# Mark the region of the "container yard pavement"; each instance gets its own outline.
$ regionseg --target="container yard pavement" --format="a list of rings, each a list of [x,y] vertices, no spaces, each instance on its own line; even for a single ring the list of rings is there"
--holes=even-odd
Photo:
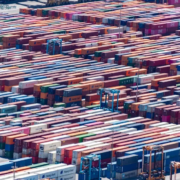
[[[42,8],[46,7],[46,0],[40,0],[39,2],[37,1],[24,1],[16,3],[4,4],[0,4],[0,8],[2,7],[2,9],[0,9],[0,10],[1,14],[3,11],[3,13],[14,14],[19,13],[19,9],[22,8]],[[12,7],[10,9],[6,9],[6,6]]]

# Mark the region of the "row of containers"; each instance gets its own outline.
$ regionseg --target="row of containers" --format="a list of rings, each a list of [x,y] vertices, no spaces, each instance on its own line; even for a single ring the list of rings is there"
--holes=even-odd
[[[121,36],[121,32],[128,32],[124,37],[129,37],[136,36],[137,31],[139,31],[137,36],[148,35],[158,35],[156,34],[168,35],[176,32],[179,28],[179,8],[174,8],[173,6],[169,5],[147,4],[149,11],[144,7],[144,3],[137,1],[129,2],[119,5],[119,3],[107,3],[99,1],[97,10],[97,3],[92,3],[64,6],[59,6],[49,9],[38,9],[36,16],[31,16],[31,9],[21,9],[20,12],[24,14],[18,14],[10,15],[0,14],[1,20],[1,36],[0,41],[2,44],[1,48],[7,48],[14,47],[27,49],[33,51],[40,51],[41,49],[46,52],[46,48],[44,43],[46,43],[48,39],[56,38],[63,39],[64,45],[63,51],[70,51],[84,47],[108,45],[102,39],[110,37],[106,34],[113,34],[114,38]],[[94,39],[86,46],[87,42],[83,42],[82,38],[86,39],[91,36],[97,36],[96,40]],[[122,7],[123,6],[122,13],[123,17],[120,23],[119,18],[119,11]],[[75,38],[82,42],[82,46],[78,46]],[[93,15],[97,13],[98,19],[98,23]],[[103,49],[103,47],[99,50],[104,50],[115,47],[114,46]],[[57,15],[56,19],[52,19],[56,13]],[[66,44],[70,40],[72,45]],[[132,7],[134,10],[131,17]],[[109,20],[106,14],[110,15]],[[121,23],[121,28],[117,27]],[[160,7],[162,11],[158,11]],[[72,26],[68,26],[70,22]],[[107,18],[103,18],[104,15]],[[58,49],[56,53],[59,53]],[[64,19],[59,19],[60,17]]]
[[[2,180],[17,180],[21,179],[26,180],[53,180],[51,179],[58,180],[63,180],[67,179],[71,180],[75,180],[76,174],[76,166],[72,165],[68,165],[64,163],[56,164],[41,163],[35,164],[37,165],[32,164],[32,158],[23,158],[16,160],[11,160],[9,161],[6,159],[1,158],[2,162],[5,161],[7,162],[5,164],[4,162],[4,167],[9,168],[10,168],[15,165],[19,168],[17,168],[12,170],[9,170],[9,174],[2,176],[1,177]]]
[[[59,114],[55,113],[48,118],[39,115],[39,119],[34,120],[34,125],[23,127],[17,127],[14,123],[16,120],[17,122],[24,121],[28,122],[32,117],[22,117],[14,119],[13,117],[0,118],[5,122],[9,121],[10,125],[2,125],[0,133],[0,149],[1,156],[10,159],[17,159],[15,160],[3,160],[0,166],[0,175],[1,179],[5,180],[13,177],[13,170],[12,168],[15,162],[16,170],[16,174],[17,178],[27,175],[27,179],[31,177],[31,172],[27,166],[38,163],[36,167],[40,166],[39,163],[48,162],[45,164],[51,164],[60,163],[60,166],[64,166],[64,162],[69,168],[73,169],[73,173],[79,173],[79,179],[86,179],[89,175],[84,171],[80,171],[81,157],[84,157],[90,154],[101,155],[101,166],[102,170],[98,169],[98,162],[94,160],[93,165],[97,169],[92,179],[97,179],[100,172],[102,177],[121,179],[130,179],[131,177],[135,177],[142,171],[142,147],[149,145],[161,145],[164,149],[164,154],[163,169],[167,176],[170,172],[170,161],[179,161],[180,149],[179,145],[180,139],[180,126],[173,123],[163,122],[142,117],[130,118],[126,119],[128,115],[124,114],[113,113],[109,111],[100,110],[90,110],[80,113],[69,113],[73,108],[65,108],[66,113]],[[58,174],[59,168],[55,169],[54,166],[46,166],[47,173],[44,169],[35,169],[32,173],[37,173],[40,179],[51,177],[52,178],[59,178]],[[152,160],[152,169],[161,170],[161,153],[154,163]],[[144,158],[144,165],[143,170],[148,173],[150,160],[149,154],[146,154]],[[158,104],[157,109],[162,109],[162,111],[169,109],[169,105]],[[171,109],[174,109],[179,106],[171,105]],[[76,176],[70,177],[68,172],[68,174],[69,179],[72,179]],[[76,109],[80,109],[80,107],[73,107]],[[62,172],[60,177],[63,176]],[[54,170],[48,170],[52,168]],[[73,117],[68,116],[73,115]]]
[[[180,161],[180,103],[179,96],[180,92],[179,85],[180,80],[179,35],[179,8],[169,5],[150,4],[138,1],[121,3],[107,3],[99,1],[97,2],[41,9],[21,9],[19,14],[8,15],[0,13],[0,44],[0,63],[0,156],[9,160],[0,159],[0,179],[5,180],[13,179],[15,171],[16,179],[35,180],[39,179],[72,180],[79,174],[79,180],[87,180],[89,176],[88,171],[80,169],[81,158],[91,154],[100,155],[101,159],[101,169],[98,168],[98,161],[93,161],[93,168],[90,179],[97,180],[99,176],[119,180],[124,179],[129,180],[139,174],[142,170],[148,173],[150,161],[149,154],[144,156],[144,164],[142,168],[142,148],[147,145],[161,145],[164,149],[163,160],[163,169],[166,175],[170,174],[170,161]],[[101,88],[108,88],[121,91],[117,94],[108,93],[108,98],[104,95],[100,96],[97,92]],[[49,55],[44,53],[53,54],[54,50],[46,41],[55,38],[62,39],[62,46],[55,44],[55,55]],[[157,154],[158,158],[151,163],[152,169],[161,170],[161,155]],[[117,112],[111,112],[112,107],[116,108]],[[120,9],[122,14],[121,21],[119,17]],[[58,53],[62,47],[62,54]],[[12,167],[16,166],[14,171]]]
[[[130,66],[98,62],[94,60],[78,58],[74,58],[63,55],[50,56],[39,53],[33,53],[26,51],[26,55],[23,55],[24,51],[11,48],[12,49],[1,50],[0,53],[8,53],[5,59],[10,58],[10,61],[8,62],[3,62],[0,66],[0,88],[2,92],[0,95],[0,102],[2,107],[1,112],[5,114],[10,113],[17,113],[16,111],[39,108],[39,104],[31,105],[35,103],[57,107],[70,107],[75,105],[84,107],[91,106],[99,106],[100,102],[100,95],[96,94],[99,88],[110,88],[120,90],[118,101],[118,108],[123,112],[129,113],[129,115],[133,117],[139,115],[139,104],[135,107],[130,105],[133,103],[146,100],[151,102],[156,101],[159,99],[166,100],[173,95],[174,99],[177,100],[179,96],[179,86],[180,78],[178,69],[180,65],[178,58],[176,62],[169,65],[164,65],[169,67],[169,73],[163,65],[155,68],[157,71],[147,74],[147,69]],[[113,107],[117,105],[117,95],[109,94],[108,99],[102,96],[102,104],[112,108],[112,99],[115,98]],[[148,60],[149,64],[156,65],[171,61],[165,58],[171,58],[173,55],[165,55],[164,58],[158,61],[158,59],[152,60]],[[15,108],[10,110],[6,109],[3,104],[8,104]],[[135,54],[128,54],[123,56],[135,59]],[[124,103],[129,105],[124,109]],[[11,59],[11,58],[16,56],[19,59]],[[129,109],[135,112],[125,111]],[[169,76],[172,72],[174,76]],[[145,96],[148,92],[150,96]],[[31,60],[27,61],[28,56]],[[158,71],[159,68],[163,71]],[[135,96],[138,95],[138,100]],[[108,101],[107,105],[105,102]],[[129,102],[124,102],[129,100]]]
[[[80,4],[70,5],[65,7],[63,6],[58,6],[51,8],[43,8],[34,10],[30,9],[20,9],[20,13],[33,15],[41,17],[48,17],[52,19],[57,18],[61,18],[74,21],[85,22],[95,24],[101,24],[114,26],[118,26],[120,24],[124,31],[136,30],[143,32],[144,35],[148,35],[161,34],[166,35],[175,32],[179,27],[179,8],[176,8],[180,3],[179,1],[173,2],[173,0],[169,0],[169,5],[164,4],[146,3],[146,4],[142,1],[138,1],[119,3],[110,3],[108,4],[102,1],[100,2],[92,2]],[[121,10],[121,19],[119,14]]]

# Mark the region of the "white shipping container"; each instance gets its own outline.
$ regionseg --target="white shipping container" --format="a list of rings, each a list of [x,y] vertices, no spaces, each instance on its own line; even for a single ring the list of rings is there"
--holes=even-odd
[[[74,130],[81,129],[86,127],[88,126],[78,126],[76,127],[70,128],[68,129]]]
[[[52,82],[53,80],[53,78],[44,78],[46,79],[41,79],[37,80],[39,85],[41,83]]]
[[[0,134],[11,133],[13,131],[8,130],[6,131],[0,131]]]
[[[135,124],[132,122],[125,122],[127,123],[123,123],[115,125],[114,125],[103,127],[101,128],[106,129],[110,129],[111,127],[111,129],[120,127],[124,127],[131,124]]]
[[[112,130],[107,130],[109,129],[105,130],[101,130],[97,132],[94,133],[97,135],[102,134],[110,132],[112,132]]]
[[[75,176],[76,170],[76,166],[74,165],[69,165],[67,166],[58,168],[57,173],[58,171],[57,175],[58,173],[58,177],[63,176],[70,174],[74,174]]]
[[[38,157],[41,158],[47,158],[48,156],[49,151],[39,151]]]
[[[34,87],[35,84],[38,84],[38,81],[36,80],[31,80],[27,81],[23,81],[19,83],[19,88],[23,89],[27,88],[31,88]]]
[[[9,162],[9,160],[5,158],[0,158],[0,165],[2,163]]]
[[[61,129],[57,129],[59,130],[50,131],[53,133],[60,133],[61,132],[71,130],[68,128],[63,128]]]
[[[58,171],[55,169],[50,169],[52,170],[47,170],[40,172],[36,172],[36,173],[38,176],[38,180],[40,179],[49,178],[54,179],[52,178],[57,178],[58,176]]]
[[[62,163],[60,164],[58,164],[47,166],[37,168],[31,169],[24,171],[22,172],[27,172],[28,174],[33,173],[37,174],[35,173],[38,172],[39,172],[47,170],[55,169],[59,167],[65,166],[68,164]]]
[[[138,80],[139,84],[141,84],[150,83],[152,79],[153,81],[154,77],[153,75],[147,75],[145,76],[139,77]]]
[[[107,63],[112,64],[114,64],[115,58],[108,58]]]
[[[86,111],[87,114],[91,114],[101,112],[105,110],[99,109],[96,110],[90,110]]]
[[[8,179],[9,178],[13,178],[14,174],[12,173],[8,174],[5,175],[1,176],[0,175],[1,180]],[[26,171],[22,171],[20,172],[16,172],[15,176],[16,174],[16,177],[24,175],[27,175],[29,173]]]
[[[47,124],[37,124],[39,125],[35,125],[29,126],[30,130],[30,134],[34,134],[37,133],[42,132],[43,129],[47,129]]]
[[[161,122],[159,123],[153,124],[148,127],[158,127],[163,125],[170,124],[167,122]]]
[[[90,80],[103,81],[104,81],[104,76],[97,76],[95,77],[87,78],[87,81]]]
[[[159,104],[148,105],[147,108],[147,112],[152,112],[150,113],[154,112],[156,107],[165,105],[165,103],[157,103]]]
[[[161,134],[176,134],[180,132],[180,128],[176,128],[178,129],[175,129],[167,131],[162,132]]]
[[[22,153],[15,153],[14,151],[13,155],[13,159],[17,159],[22,158]]]
[[[143,130],[141,130],[137,131],[130,132],[127,134],[138,134],[143,132]]]
[[[11,92],[15,93],[19,93],[19,86],[12,86],[11,91]]]
[[[58,177],[57,180],[75,180],[76,178],[76,174],[72,173],[74,174],[70,174],[63,176]]]
[[[105,121],[104,124],[112,124],[118,122],[120,122],[120,120],[111,120],[109,121]]]
[[[53,121],[56,119],[54,118],[49,118],[39,121],[37,121],[33,124],[39,124]]]
[[[174,104],[175,103],[179,100],[179,95],[170,95],[172,96],[168,96],[162,97],[162,100],[172,99]]]
[[[92,143],[92,141],[88,141],[86,142],[82,142],[75,144],[77,145],[79,145],[82,146],[80,145],[87,146]]]
[[[41,143],[39,147],[39,151],[42,152],[56,150],[57,147],[60,146],[61,146],[61,142],[56,140],[56,141],[47,142],[43,143]]]
[[[158,127],[162,128],[166,128],[171,129],[176,127],[176,124],[170,123],[172,124],[161,125]]]
[[[63,136],[59,136],[51,138],[49,139],[55,140],[59,140],[70,137],[71,136],[65,135],[61,135]]]
[[[31,153],[31,149],[28,149],[22,148],[22,154],[29,155]]]
[[[108,34],[115,33],[123,32],[123,27],[119,27],[121,28],[118,27],[117,28],[113,28],[107,29]]]
[[[145,118],[140,116],[138,117],[126,119],[125,120],[129,121],[133,121],[143,119]]]
[[[180,100],[177,100],[176,105],[176,106],[180,106]]]
[[[3,157],[5,156],[5,149],[0,149],[0,156]]]
[[[48,162],[52,162],[49,164],[51,164],[55,163],[56,159],[56,151],[52,151],[48,153]]]
[[[0,124],[5,125],[5,122],[4,121],[0,121]]]
[[[11,120],[10,123],[10,125],[13,125],[15,123],[22,123],[22,120]]]
[[[81,156],[82,151],[89,150],[89,149],[93,149],[93,147],[88,147],[79,149],[73,151],[72,158],[76,158],[75,159],[82,157]]]
[[[179,129],[180,127],[180,125],[177,125],[173,128],[175,129]]]
[[[111,139],[110,137],[105,137],[107,138],[102,138],[94,140],[94,142],[98,142]]]
[[[58,147],[57,146],[56,153],[56,161],[58,162],[62,162],[61,158],[62,157],[60,156],[65,157],[61,155],[64,155],[64,149],[70,147],[74,146],[76,144],[69,144],[71,145],[66,145]]]
[[[87,147],[92,146],[92,147],[103,143],[101,142],[89,141],[90,142],[86,145]]]
[[[38,177],[38,175],[34,174],[30,174],[26,175],[19,176],[17,177],[16,175],[16,180],[39,180]],[[14,180],[14,178],[11,179]]]
[[[76,158],[80,158],[81,156],[82,151],[96,148],[100,148],[105,149],[103,148],[109,145],[106,143],[103,144],[102,142],[101,144],[97,144],[93,146],[91,146],[84,148],[78,149],[73,151],[73,156],[71,157]]]
[[[93,115],[93,116],[98,115],[109,113],[111,111],[99,111],[101,112],[91,113],[93,114],[90,113],[86,115],[78,116],[79,119],[80,117],[80,121],[84,121],[84,119]]]
[[[128,128],[126,129],[120,130],[117,132],[126,133],[130,133],[138,130],[135,128]]]
[[[88,130],[85,132],[90,133],[94,133],[105,129],[101,128],[97,128],[95,129]]]

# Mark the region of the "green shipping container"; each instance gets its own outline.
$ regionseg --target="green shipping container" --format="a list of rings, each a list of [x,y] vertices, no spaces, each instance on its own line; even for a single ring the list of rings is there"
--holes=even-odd
[[[100,107],[100,104],[96,105],[86,106],[86,108],[91,109]]]
[[[35,164],[28,166],[28,167],[32,169],[35,168],[41,167],[49,165],[48,163],[44,162],[42,163]]]
[[[119,81],[119,85],[122,85],[133,84],[134,80],[134,78],[132,77],[127,77],[118,79]]]
[[[79,138],[79,142],[83,142],[83,139],[87,137],[94,136],[96,135],[92,133],[88,133],[88,134],[81,135],[79,136],[75,136]]]
[[[0,142],[0,149],[5,149],[5,143]]]
[[[40,103],[43,105],[47,105],[47,101],[49,100],[46,99],[40,99]]]
[[[13,151],[5,151],[5,158],[12,159],[13,157]]]
[[[60,85],[58,84],[49,84],[51,85],[42,86],[41,88],[41,92],[44,93],[48,93],[48,91],[49,87],[56,86]]]
[[[65,103],[55,103],[53,107],[55,108],[58,107],[65,107]]]

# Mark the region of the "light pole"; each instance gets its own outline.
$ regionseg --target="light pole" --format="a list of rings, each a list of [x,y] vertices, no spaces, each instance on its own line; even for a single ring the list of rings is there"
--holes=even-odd
[[[136,82],[137,86],[136,93],[136,103],[137,101],[138,91],[139,77],[139,73],[140,65],[140,61],[141,60],[137,59],[135,60],[136,64],[137,62],[138,72],[137,76],[138,75]]]
[[[17,168],[16,163],[17,162],[14,162],[14,166],[12,166],[13,170],[13,179],[15,180],[15,168]]]

